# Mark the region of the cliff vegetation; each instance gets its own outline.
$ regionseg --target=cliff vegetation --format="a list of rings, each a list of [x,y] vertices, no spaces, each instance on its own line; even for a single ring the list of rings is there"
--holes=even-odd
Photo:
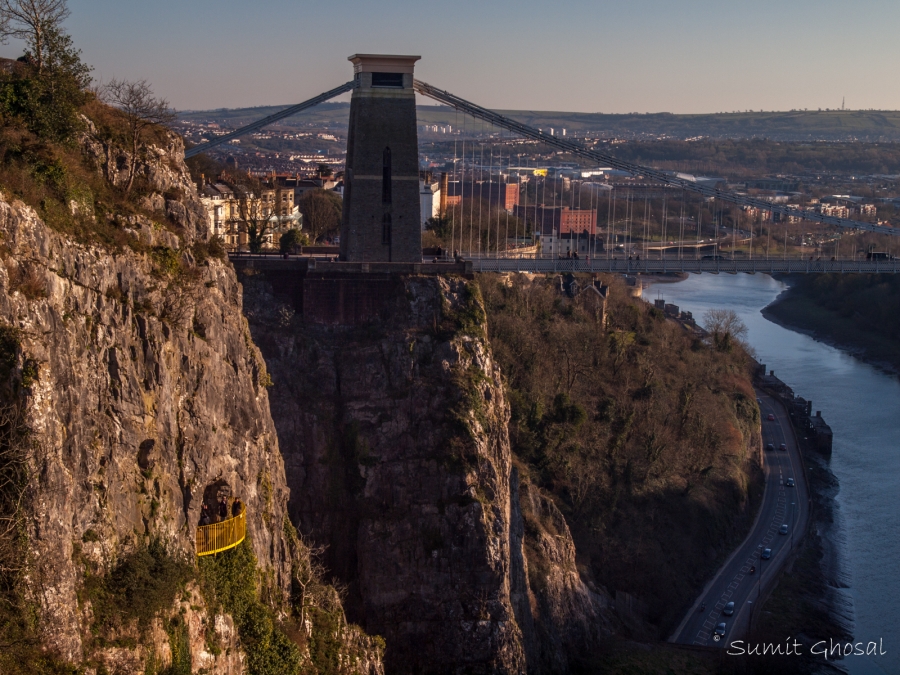
[[[620,280],[610,279],[606,306],[591,286],[572,299],[561,293],[559,280],[517,275],[504,279],[485,275],[478,280],[483,290],[492,349],[504,375],[511,411],[510,440],[524,480],[546,494],[561,511],[573,534],[580,571],[614,595],[625,633],[647,638],[664,638],[721,559],[749,528],[761,489],[757,459],[759,412],[750,380],[747,356],[739,342],[707,343],[644,302],[631,298]],[[526,515],[526,537],[543,526]]]

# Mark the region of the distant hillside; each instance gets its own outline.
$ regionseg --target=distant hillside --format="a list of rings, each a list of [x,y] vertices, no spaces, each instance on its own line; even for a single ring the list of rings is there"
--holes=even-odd
[[[665,136],[683,139],[701,136],[723,138],[763,138],[786,141],[822,140],[827,141],[900,141],[900,111],[805,111],[726,113],[687,115],[664,113],[640,114],[613,114],[542,111],[504,110],[499,112],[535,127],[565,129],[567,133],[581,136],[587,133],[626,138],[641,138]],[[275,112],[287,106],[269,106],[265,107],[184,112],[180,118],[187,120],[215,120],[235,125],[246,123]],[[287,124],[312,124],[339,128],[347,124],[349,103],[326,103],[287,120]],[[446,106],[420,106],[418,115],[421,123],[463,125],[463,117]]]
[[[221,123],[226,123],[230,126],[240,126],[277,112],[294,103],[276,106],[264,106],[248,108],[206,110],[198,111],[182,111],[178,113],[179,119],[186,121],[215,121]],[[313,124],[320,126],[338,127],[347,125],[349,113],[349,103],[323,103],[281,122],[282,125],[298,125]]]

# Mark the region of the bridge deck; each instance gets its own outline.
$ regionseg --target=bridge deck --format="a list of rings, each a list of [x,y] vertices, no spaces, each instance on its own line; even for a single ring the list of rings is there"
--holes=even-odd
[[[358,273],[447,274],[466,274],[474,272],[520,272],[543,273],[568,272],[608,272],[633,274],[686,273],[816,273],[861,274],[884,273],[895,274],[900,272],[900,260],[864,260],[852,259],[818,260],[760,258],[751,260],[674,259],[638,260],[596,258],[592,259],[488,258],[467,258],[464,263],[444,262],[432,262],[426,259],[421,263],[367,263],[335,262],[329,259],[298,256],[232,254],[230,260],[243,267],[255,267],[260,269]]]

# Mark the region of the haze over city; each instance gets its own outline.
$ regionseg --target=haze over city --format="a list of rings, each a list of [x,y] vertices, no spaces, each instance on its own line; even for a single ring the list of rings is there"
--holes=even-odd
[[[900,3],[870,0],[850,4],[833,1],[719,3],[708,0],[680,3],[646,0],[625,3],[577,1],[555,3],[462,1],[446,4],[391,0],[386,2],[296,3],[285,0],[251,3],[229,0],[187,3],[165,0],[144,3],[107,0],[73,0],[67,27],[99,81],[115,78],[146,79],[179,110],[288,104],[303,100],[350,78],[347,56],[360,51],[422,54],[417,76],[491,108],[561,110],[614,113],[663,111],[685,113],[835,108],[869,109],[900,109],[900,92],[893,85],[900,49],[895,33],[900,21]],[[19,43],[0,46],[0,55],[15,58],[22,52]]]

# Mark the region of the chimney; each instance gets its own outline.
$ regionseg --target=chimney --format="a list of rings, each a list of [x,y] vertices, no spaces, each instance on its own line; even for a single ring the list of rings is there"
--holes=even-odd
[[[449,180],[448,173],[445,172],[441,174],[440,183],[439,212],[441,217],[445,215],[447,207],[447,199],[449,187]]]

